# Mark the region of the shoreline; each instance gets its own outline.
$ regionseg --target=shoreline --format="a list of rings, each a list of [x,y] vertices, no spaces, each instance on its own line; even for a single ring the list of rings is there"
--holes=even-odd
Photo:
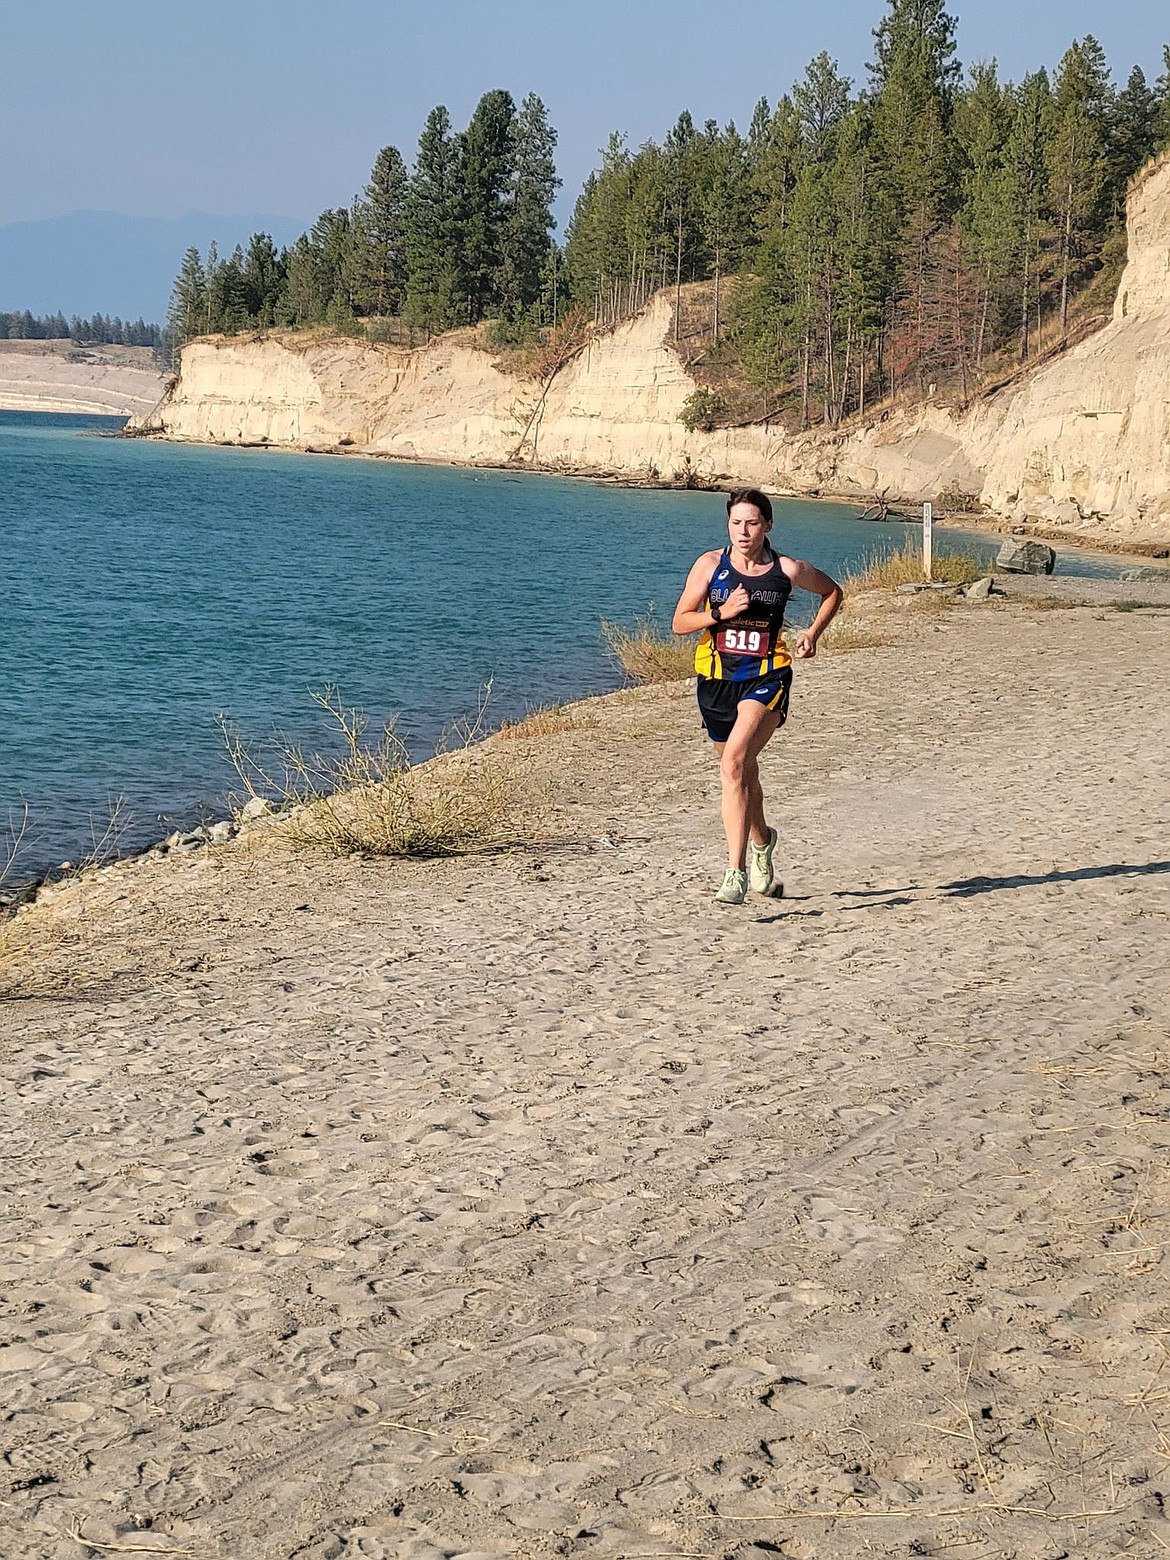
[[[46,891],[54,891],[87,871],[165,858],[177,846],[183,852],[208,845],[222,844],[239,833],[239,816],[230,812],[221,818],[180,821],[165,837],[99,856],[96,860],[83,858],[78,862],[58,863],[32,872],[27,878],[0,879],[0,920],[7,912],[34,902]],[[1170,604],[1170,569],[1163,579],[1112,580],[1085,576],[1034,576],[993,573],[996,600],[1069,602],[1106,607],[1118,604],[1157,607]],[[630,689],[620,683],[616,688],[599,693],[585,693],[560,702],[567,709],[595,700],[613,698]],[[493,728],[483,740],[494,738],[500,728]],[[423,758],[411,767],[422,767],[432,760]],[[517,724],[504,719],[504,725]]]
[[[709,900],[722,866],[717,775],[683,684],[601,696],[571,726],[523,741],[535,782],[551,784],[546,830],[516,852],[432,863],[322,859],[289,852],[270,832],[72,884],[19,918],[31,958],[0,1047],[21,1181],[0,1213],[10,1318],[0,1355],[17,1440],[5,1500],[10,1560],[41,1560],[70,1530],[99,1545],[229,1553],[546,1554],[573,1532],[597,1556],[787,1551],[862,1560],[875,1540],[902,1554],[981,1543],[1009,1552],[1153,1553],[1170,1541],[1170,1474],[1149,1452],[1170,1429],[1170,1410],[1149,1388],[1163,1361],[1170,1132],[1166,1117],[1170,801],[1163,772],[1170,718],[1151,675],[1170,649],[1170,604],[1138,613],[994,598],[984,603],[887,602],[890,643],[800,663],[791,722],[764,754],[764,786],[782,837],[787,898],[722,908]]]
[[[571,467],[537,462],[443,461],[333,444],[277,444],[269,441],[205,440],[176,437],[146,428],[121,430],[116,436],[170,444],[229,449],[245,449],[379,461],[412,466],[433,466],[439,469],[476,470],[601,483],[633,490],[727,492],[727,484],[697,478],[683,483],[599,468]],[[1164,541],[1126,541],[1107,531],[1081,529],[1065,531],[1058,527],[1016,522],[984,510],[952,512],[935,516],[935,526],[980,530],[999,537],[1017,536],[1086,551],[1097,551],[1140,560],[1170,560],[1170,538]],[[834,493],[820,489],[806,493],[765,483],[761,487],[770,497],[804,502],[867,506],[864,494]],[[890,518],[913,526],[915,518],[901,515]]]

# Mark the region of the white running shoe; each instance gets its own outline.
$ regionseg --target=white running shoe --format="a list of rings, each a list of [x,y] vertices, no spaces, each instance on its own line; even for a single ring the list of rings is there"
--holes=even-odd
[[[721,885],[714,897],[717,902],[738,905],[744,903],[748,885],[747,873],[742,870],[729,867],[725,872]]]
[[[750,848],[750,885],[752,890],[767,897],[783,897],[783,884],[773,876],[773,853],[778,841],[777,830],[769,829],[767,842],[764,847],[757,847],[752,842]]]

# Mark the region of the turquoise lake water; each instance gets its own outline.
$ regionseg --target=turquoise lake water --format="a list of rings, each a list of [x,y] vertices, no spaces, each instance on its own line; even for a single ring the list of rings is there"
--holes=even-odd
[[[18,866],[23,877],[84,853],[118,797],[131,817],[121,843],[131,849],[204,816],[221,816],[233,779],[215,723],[220,711],[257,739],[276,726],[313,744],[323,735],[308,693],[331,683],[378,723],[401,711],[400,730],[424,757],[445,725],[474,711],[479,691],[490,678],[495,723],[534,705],[614,688],[620,679],[602,651],[599,618],[630,622],[653,602],[666,622],[694,556],[725,538],[723,499],[719,494],[630,490],[583,481],[263,451],[180,446],[97,436],[118,429],[119,419],[0,412],[0,582],[5,619],[0,642],[0,827],[28,801],[33,824]],[[778,504],[775,542],[835,573],[870,550],[903,543],[909,527],[860,522],[854,507],[793,501]],[[1117,561],[1069,552],[1057,563],[1059,572],[1117,573]],[[990,560],[997,542],[975,538]]]

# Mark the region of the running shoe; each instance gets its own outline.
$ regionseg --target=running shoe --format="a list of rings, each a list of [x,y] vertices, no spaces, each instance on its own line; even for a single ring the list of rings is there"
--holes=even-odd
[[[767,842],[764,847],[756,847],[752,842],[750,848],[750,886],[756,892],[769,897],[781,897],[783,893],[783,884],[777,881],[773,874],[773,853],[778,840],[777,830],[769,829]]]
[[[747,873],[742,870],[729,867],[725,872],[721,885],[714,897],[717,902],[739,905],[745,901],[748,884]]]

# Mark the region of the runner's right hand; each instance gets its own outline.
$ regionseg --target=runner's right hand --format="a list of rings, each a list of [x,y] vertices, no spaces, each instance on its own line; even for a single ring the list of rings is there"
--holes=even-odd
[[[748,607],[750,603],[749,593],[744,585],[737,585],[732,591],[725,602],[721,603],[719,607],[721,621],[733,618],[743,613]]]

